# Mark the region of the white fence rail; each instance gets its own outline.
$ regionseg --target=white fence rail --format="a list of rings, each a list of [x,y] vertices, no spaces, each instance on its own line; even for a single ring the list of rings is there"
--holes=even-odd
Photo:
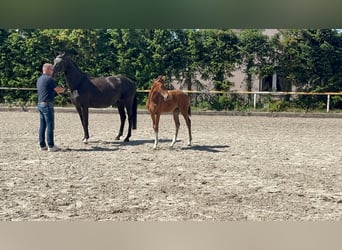
[[[183,90],[184,92],[194,94],[234,94],[249,95],[253,95],[253,108],[256,109],[258,95],[262,96],[263,95],[281,96],[292,95],[307,95],[326,96],[327,100],[326,105],[326,111],[329,112],[330,110],[330,102],[331,96],[340,95],[342,95],[342,92],[281,92],[273,91],[275,92],[265,91],[214,91],[216,90],[208,91],[207,91],[185,90]],[[0,90],[14,90],[31,91],[35,91],[38,89],[34,88],[22,88],[4,87],[0,87]],[[151,90],[137,90],[138,93],[147,93]]]
[[[342,95],[342,92],[279,92],[273,91],[275,92],[265,91],[214,91],[188,91],[184,90],[184,92],[191,93],[200,94],[204,93],[221,94],[240,94],[245,95],[250,94],[248,95],[253,95],[253,108],[256,109],[258,95],[268,95],[277,96],[298,95],[314,95],[318,96],[318,95],[327,97],[326,107],[326,111],[329,112],[330,110],[330,102],[331,96],[338,95]]]

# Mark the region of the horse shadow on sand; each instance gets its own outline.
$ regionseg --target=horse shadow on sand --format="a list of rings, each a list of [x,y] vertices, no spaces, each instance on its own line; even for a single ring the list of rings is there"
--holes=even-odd
[[[82,148],[69,148],[69,147],[63,150],[64,151],[83,152],[92,152],[96,151],[100,152],[104,152],[108,151],[109,152],[113,152],[119,150],[117,147],[113,148],[107,146],[112,144],[112,142],[98,141],[90,141],[86,144],[85,144],[86,146]],[[105,146],[100,146],[103,145]],[[92,145],[93,144],[95,145]]]
[[[231,146],[227,145],[197,145],[197,144],[190,146],[182,145],[184,142],[181,140],[177,140],[177,141],[174,147],[171,147],[170,145],[172,141],[171,139],[159,139],[159,149],[165,149],[165,145],[167,145],[166,148],[173,149],[201,151],[206,152],[217,153],[221,153],[226,151],[225,149],[229,148]],[[154,141],[154,139],[136,139],[138,140],[134,140],[127,142],[120,141],[108,142],[110,144],[121,146],[129,145],[133,146],[137,146],[146,144],[150,144],[152,148],[153,147]]]
[[[194,144],[196,145],[188,146],[182,145],[184,142],[182,140],[178,140],[173,148],[170,145],[172,141],[171,139],[159,139],[159,149],[163,148],[164,149],[166,143],[166,148],[174,149],[199,151],[215,153],[221,153],[226,151],[225,149],[229,148],[231,146],[227,145],[200,145]],[[150,140],[142,139],[132,141],[128,142],[114,142],[114,144],[125,145],[129,145],[136,146],[140,145],[149,144],[153,147],[154,141],[154,139],[148,139]]]
[[[231,146],[227,145],[191,145],[193,146],[182,147],[182,150],[188,150],[201,151],[215,153],[221,153],[226,151],[225,149],[229,148]]]
[[[119,146],[138,146],[142,145],[149,144],[153,147],[154,139],[135,139],[137,140],[132,140],[128,142],[118,140],[112,141],[106,141],[100,140],[88,141],[87,147],[81,148],[67,148],[62,151],[88,152],[95,151],[103,152],[108,151],[113,152],[119,150]],[[197,145],[197,144],[190,146],[180,145],[184,142],[181,140],[177,140],[177,144],[172,148],[170,145],[172,140],[170,139],[159,139],[159,149],[165,149],[165,144],[168,145],[167,148],[178,150],[188,150],[208,152],[215,153],[221,153],[226,151],[225,149],[229,148],[229,145]],[[109,147],[113,145],[115,147]]]

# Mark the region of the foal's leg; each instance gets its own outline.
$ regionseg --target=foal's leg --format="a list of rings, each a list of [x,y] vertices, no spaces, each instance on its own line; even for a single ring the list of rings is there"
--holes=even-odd
[[[173,111],[173,116],[175,124],[175,132],[171,145],[172,148],[176,142],[177,138],[180,125],[179,116],[179,110],[177,109]]]
[[[158,144],[158,138],[159,126],[160,114],[151,114],[152,121],[153,123],[153,127],[155,134],[155,138],[154,149],[156,149]]]
[[[124,111],[124,106],[123,104],[119,104],[118,106],[118,110],[120,117],[120,127],[119,132],[115,139],[118,140],[119,140],[122,135],[123,135],[123,131],[126,118],[125,109]]]
[[[184,118],[188,129],[188,133],[189,137],[188,146],[191,146],[192,142],[191,124],[191,118],[188,112],[189,111],[182,111],[182,114]]]

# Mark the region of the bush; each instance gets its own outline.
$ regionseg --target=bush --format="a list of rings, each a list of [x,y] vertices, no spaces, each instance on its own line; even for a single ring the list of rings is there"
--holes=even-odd
[[[270,102],[268,107],[268,111],[273,112],[278,112],[285,111],[290,107],[290,103],[286,101],[282,100],[275,100]]]
[[[201,101],[200,103],[199,101],[198,107],[199,109],[206,110],[210,110],[211,108],[211,104],[207,101]]]
[[[212,109],[219,110],[217,111],[224,110],[238,110],[245,109],[247,106],[246,102],[244,98],[237,94],[225,94],[223,95],[218,95],[211,99],[210,106],[209,108]]]
[[[331,106],[331,108],[338,109],[342,109],[342,96],[334,96],[330,99],[332,99]]]
[[[307,111],[310,110],[319,109],[323,109],[326,107],[326,103],[322,100],[322,96],[305,95],[302,95],[298,96],[294,101],[295,108],[296,107],[303,109]]]

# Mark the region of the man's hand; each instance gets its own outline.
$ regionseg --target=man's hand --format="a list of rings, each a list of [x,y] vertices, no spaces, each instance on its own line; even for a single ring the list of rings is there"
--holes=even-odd
[[[62,86],[58,86],[54,88],[55,92],[60,93],[61,93],[65,92],[65,88],[61,87]]]

